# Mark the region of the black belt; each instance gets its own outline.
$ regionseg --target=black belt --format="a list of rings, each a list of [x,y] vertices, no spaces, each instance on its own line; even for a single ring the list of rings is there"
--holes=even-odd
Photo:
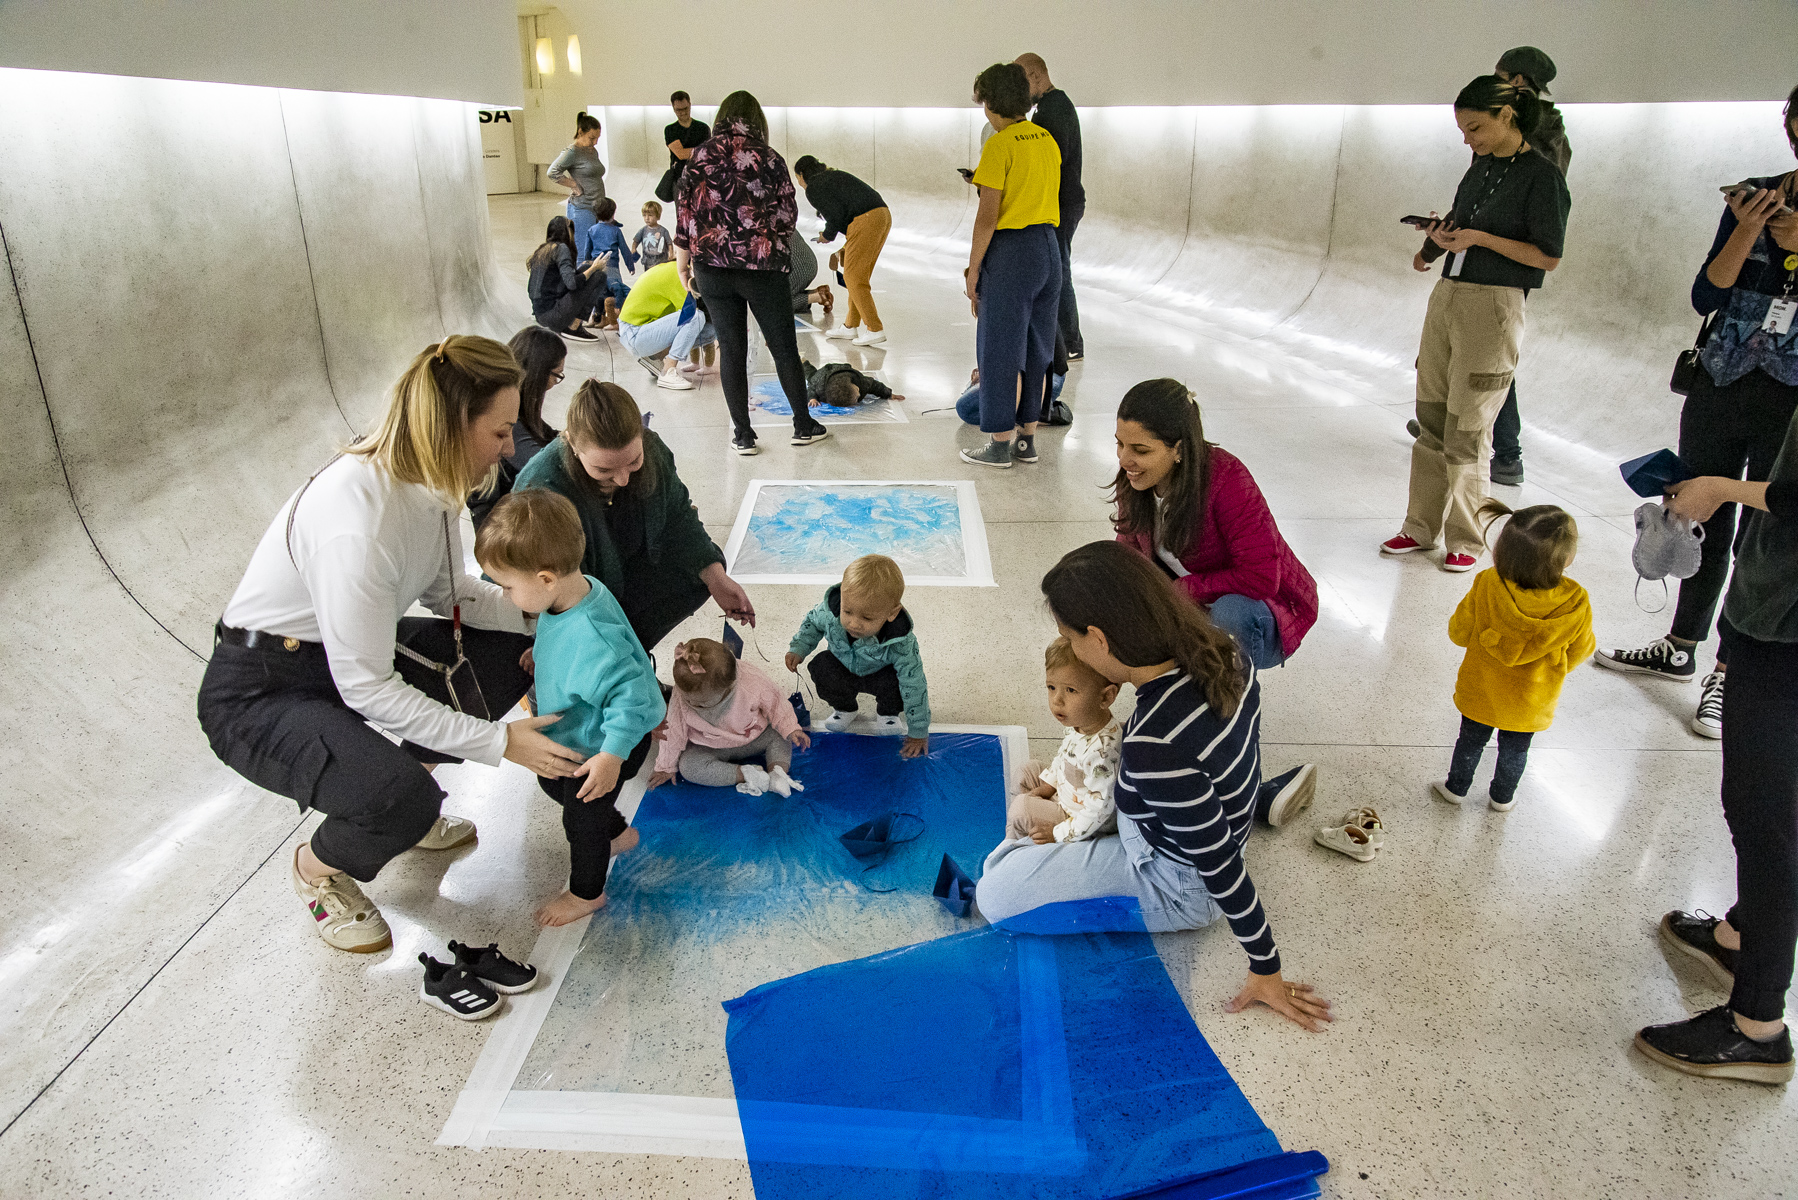
[[[289,653],[296,653],[304,650],[323,651],[322,643],[314,643],[261,631],[240,629],[226,626],[219,621],[215,626],[215,644],[226,643],[259,650],[277,650]]]

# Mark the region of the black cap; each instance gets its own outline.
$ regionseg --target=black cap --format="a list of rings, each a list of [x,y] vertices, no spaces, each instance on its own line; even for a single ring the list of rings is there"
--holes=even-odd
[[[1556,76],[1556,68],[1552,59],[1540,49],[1530,46],[1523,46],[1508,50],[1499,59],[1497,65],[1499,72],[1506,74],[1521,74],[1543,94],[1547,94],[1549,90],[1547,86]]]

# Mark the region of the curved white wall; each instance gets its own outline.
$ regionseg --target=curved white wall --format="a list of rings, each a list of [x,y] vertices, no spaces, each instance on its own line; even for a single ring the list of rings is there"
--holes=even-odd
[[[8,551],[0,600],[0,705],[7,715],[0,748],[0,973],[11,993],[0,1011],[0,1125],[4,1125],[243,879],[297,820],[212,758],[193,713],[211,626],[269,518],[301,479],[370,418],[404,361],[451,330],[506,337],[529,320],[528,308],[492,267],[476,119],[467,103],[0,69],[0,216],[9,273],[0,277],[0,421],[8,431],[9,469],[0,475],[0,524]],[[97,797],[114,814],[98,827],[84,818]]]

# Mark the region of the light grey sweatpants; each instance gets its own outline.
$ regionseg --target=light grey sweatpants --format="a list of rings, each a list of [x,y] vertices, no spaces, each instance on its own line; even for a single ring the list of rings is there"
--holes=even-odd
[[[690,745],[681,754],[678,764],[680,775],[688,781],[703,786],[718,787],[731,786],[737,783],[737,764],[765,756],[767,768],[791,766],[793,746],[770,725],[757,738],[742,746],[722,748]]]

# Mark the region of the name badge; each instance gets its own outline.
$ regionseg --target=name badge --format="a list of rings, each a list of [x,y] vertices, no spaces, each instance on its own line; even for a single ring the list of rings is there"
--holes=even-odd
[[[1775,299],[1772,303],[1761,328],[1765,331],[1782,335],[1790,332],[1795,315],[1798,315],[1798,300],[1788,296]]]
[[[1449,278],[1458,278],[1461,273],[1467,251],[1453,252],[1448,273]]]

